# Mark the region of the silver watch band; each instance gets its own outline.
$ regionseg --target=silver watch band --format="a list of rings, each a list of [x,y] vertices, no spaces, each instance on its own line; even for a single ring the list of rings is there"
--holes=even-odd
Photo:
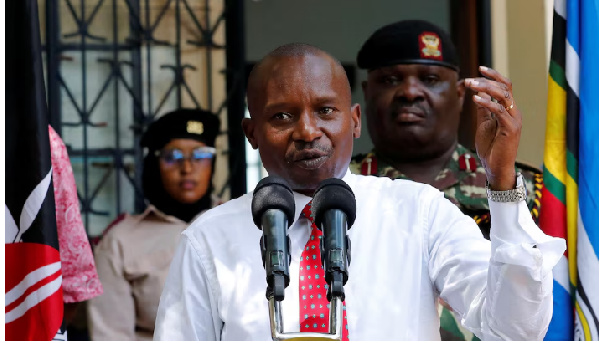
[[[503,191],[494,191],[489,188],[489,184],[486,180],[486,186],[487,196],[489,200],[497,202],[503,202],[505,203],[510,202],[514,203],[522,201],[527,199],[527,190],[526,190],[522,174],[517,172],[517,185],[515,189]]]

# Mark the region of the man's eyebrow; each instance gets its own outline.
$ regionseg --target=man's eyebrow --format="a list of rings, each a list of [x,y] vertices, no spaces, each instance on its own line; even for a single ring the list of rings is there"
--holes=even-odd
[[[290,102],[282,101],[274,101],[276,102],[267,103],[264,108],[267,109],[286,107],[294,106],[294,103]],[[336,101],[340,98],[339,97],[338,95],[324,95],[326,96],[322,96],[316,97],[313,101],[313,102],[318,103],[324,103],[329,102]]]
[[[283,101],[274,101],[266,104],[264,107],[265,112],[271,111],[283,108],[295,108],[299,105],[293,102]],[[317,97],[311,102],[318,105],[336,102],[339,101],[340,97],[338,94],[325,94],[327,95]]]
[[[278,102],[267,103],[264,107],[265,112],[266,111],[284,107],[291,105],[289,103],[282,101],[280,101]]]

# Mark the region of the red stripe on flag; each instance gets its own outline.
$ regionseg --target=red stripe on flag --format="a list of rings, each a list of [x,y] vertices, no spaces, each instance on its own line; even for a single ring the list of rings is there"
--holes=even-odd
[[[48,245],[35,243],[22,243],[5,244],[5,289],[10,290],[19,284],[25,277],[29,273],[41,267],[60,261],[60,255],[59,251]]]
[[[63,305],[62,292],[58,291],[53,294],[28,311],[21,317],[12,322],[5,325],[5,341],[50,341],[56,334],[62,322],[63,312]]]
[[[54,273],[50,275],[39,281],[33,285],[29,286],[25,292],[18,298],[13,302],[7,306],[5,306],[5,314],[11,311],[22,303],[28,295],[39,289],[45,285],[57,279],[62,273],[60,269]]]
[[[540,209],[539,226],[545,234],[560,238],[567,239],[566,206],[556,197],[549,190],[544,187],[542,190],[542,205]],[[567,256],[567,251],[565,251],[563,255]]]
[[[38,341],[51,340],[56,334],[62,322],[63,314],[63,302],[62,287],[57,291],[27,311],[24,315],[10,323],[5,324],[5,339],[23,341],[34,340]],[[42,267],[60,261],[60,252],[49,245],[33,243],[14,243],[5,245],[5,289],[10,290],[17,286],[29,273]],[[57,277],[48,277],[37,283],[49,281]]]

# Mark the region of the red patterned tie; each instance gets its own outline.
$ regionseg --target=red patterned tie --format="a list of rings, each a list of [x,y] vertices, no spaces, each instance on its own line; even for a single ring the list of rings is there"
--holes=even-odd
[[[329,332],[329,312],[330,304],[327,300],[327,292],[328,286],[325,281],[325,274],[321,262],[320,241],[322,233],[315,224],[311,212],[311,202],[309,202],[302,211],[303,216],[310,219],[312,230],[308,241],[302,253],[299,272],[300,278],[299,284],[300,288],[299,292],[300,298],[300,332]],[[345,301],[343,302],[343,319],[342,340],[348,341],[348,331]]]

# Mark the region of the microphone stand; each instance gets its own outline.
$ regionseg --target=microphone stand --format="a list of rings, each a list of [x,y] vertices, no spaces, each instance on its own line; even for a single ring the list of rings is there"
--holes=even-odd
[[[281,302],[275,300],[273,296],[268,298],[269,304],[269,309],[271,332],[272,337],[274,341],[295,340],[313,340],[336,341],[342,341],[343,310],[343,301],[340,296],[332,296],[331,307],[329,317],[329,333],[309,332],[283,332],[283,319],[281,309]]]
[[[342,341],[343,311],[343,302],[345,298],[344,286],[348,278],[347,268],[350,258],[350,242],[346,234],[347,224],[347,216],[340,211],[327,211],[324,215],[324,221],[321,230],[325,230],[325,227],[334,228],[333,233],[327,237],[324,232],[321,242],[321,258],[325,273],[325,279],[329,286],[327,298],[330,302],[329,323],[329,333],[309,332],[284,332],[284,327],[281,306],[281,301],[277,299],[271,287],[267,288],[267,297],[269,304],[270,323],[272,339],[276,341],[289,340],[319,340]]]

